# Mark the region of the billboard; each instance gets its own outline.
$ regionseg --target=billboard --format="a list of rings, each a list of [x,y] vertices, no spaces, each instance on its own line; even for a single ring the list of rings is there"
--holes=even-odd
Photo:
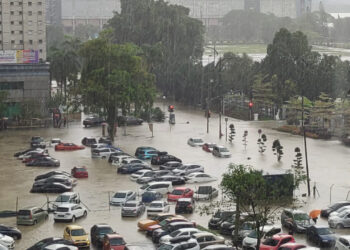
[[[10,64],[21,63],[19,64],[26,63],[39,63],[39,54],[37,50],[3,50],[5,51],[0,51],[0,64]]]

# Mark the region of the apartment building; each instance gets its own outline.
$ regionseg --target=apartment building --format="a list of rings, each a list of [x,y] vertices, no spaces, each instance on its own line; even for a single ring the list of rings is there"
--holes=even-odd
[[[5,51],[17,51],[17,56],[21,56],[21,53],[33,53],[41,61],[46,61],[46,35],[45,12],[45,0],[0,0],[0,50]],[[18,52],[18,51],[22,50],[22,52]]]

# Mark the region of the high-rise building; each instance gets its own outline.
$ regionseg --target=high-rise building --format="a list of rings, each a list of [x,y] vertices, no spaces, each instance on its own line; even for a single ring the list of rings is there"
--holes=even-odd
[[[294,18],[298,17],[303,14],[311,12],[312,0],[260,0],[260,11],[263,13],[270,14],[274,14],[275,16],[282,17],[287,17]]]
[[[61,23],[61,13],[62,15],[61,6],[61,0],[46,0],[46,20],[47,24],[52,25],[60,25]]]
[[[5,51],[15,51],[22,50],[29,51],[27,50],[37,51],[39,60],[46,61],[46,35],[45,12],[45,0],[0,0],[0,15],[1,19],[0,24],[0,50]]]

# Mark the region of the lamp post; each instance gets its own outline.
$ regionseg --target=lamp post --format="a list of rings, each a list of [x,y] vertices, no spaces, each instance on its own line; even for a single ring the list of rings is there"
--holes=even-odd
[[[225,125],[226,123],[225,128],[225,132],[226,142],[227,140],[227,127],[228,117],[226,117],[225,120]]]

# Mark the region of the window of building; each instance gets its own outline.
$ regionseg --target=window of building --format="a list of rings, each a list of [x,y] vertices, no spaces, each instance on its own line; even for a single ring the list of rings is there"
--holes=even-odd
[[[23,34],[23,31],[21,30],[20,29],[19,34]]]
[[[22,4],[21,0],[19,3],[20,7]]]
[[[28,35],[32,35],[33,31],[31,30],[29,30],[28,33]]]
[[[2,34],[2,31],[0,31],[0,34]]]
[[[11,21],[11,25],[14,25],[14,21]]]
[[[28,6],[32,6],[32,2],[28,2]]]
[[[28,15],[31,16],[32,16],[32,11],[28,11]]]
[[[22,81],[18,81],[16,82],[0,82],[0,90],[4,90],[19,89],[23,89],[24,87],[24,82]]]
[[[38,11],[38,15],[42,15],[42,11]]]
[[[11,31],[11,34],[15,34],[15,31]]]
[[[10,2],[10,5],[14,5],[14,2]]]
[[[38,21],[38,26],[41,26],[43,22],[42,21]]]
[[[20,44],[23,44],[23,40],[20,40]]]
[[[42,34],[44,32],[42,30],[38,30],[38,34]]]
[[[29,40],[29,44],[32,45],[33,44],[33,40]]]
[[[21,11],[19,11],[19,15],[22,15],[24,13]]]
[[[2,41],[0,39],[0,44],[2,44]]]
[[[32,25],[32,21],[28,21],[28,25]]]
[[[1,10],[0,12],[0,16],[2,14]]]
[[[15,40],[11,40],[11,44],[15,44]]]
[[[38,51],[41,53],[44,51],[41,49]]]
[[[22,25],[23,22],[21,21],[19,21],[19,25]]]
[[[39,44],[42,44],[44,42],[41,40],[42,39],[38,40]]]
[[[42,5],[42,2],[38,2],[38,5]]]
[[[14,15],[14,11],[10,11],[10,14],[13,15]]]

